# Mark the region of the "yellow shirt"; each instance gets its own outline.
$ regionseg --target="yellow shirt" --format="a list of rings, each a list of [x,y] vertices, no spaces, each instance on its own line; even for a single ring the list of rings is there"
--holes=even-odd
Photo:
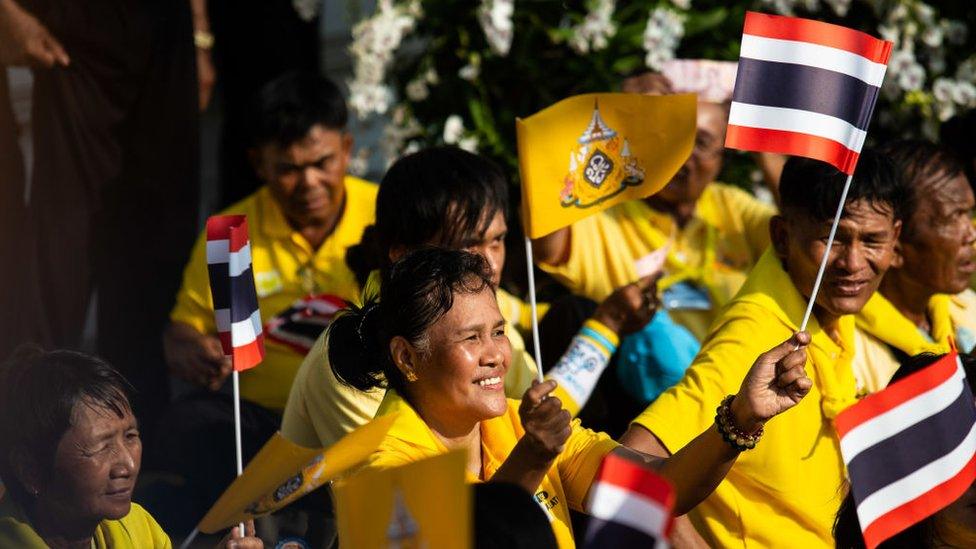
[[[812,337],[806,370],[814,385],[808,395],[795,407],[769,422],[756,449],[742,453],[719,488],[690,514],[699,531],[713,547],[833,547],[831,529],[836,512],[843,497],[844,467],[830,419],[856,400],[856,391],[852,368],[854,319],[849,315],[838,320],[839,345],[811,317],[808,330]],[[680,382],[665,392],[634,421],[652,431],[672,453],[678,451],[713,423],[715,409],[727,394],[736,394],[745,375],[759,355],[786,340],[798,329],[806,303],[770,249],[763,255],[740,292],[718,318],[701,351]]]
[[[302,363],[294,380],[284,412],[281,429],[283,436],[296,444],[310,448],[331,446],[347,433],[371,420],[375,415],[385,393],[384,389],[377,388],[364,392],[339,382],[332,370],[328,358],[327,331],[318,339]],[[533,360],[525,349],[525,344],[518,331],[509,325],[506,330],[512,349],[512,360],[505,381],[506,396],[520,398],[536,376],[537,369]],[[379,290],[378,272],[373,272],[363,292],[364,296],[373,295]],[[499,301],[516,299],[499,289],[497,293]]]
[[[295,301],[311,294],[327,293],[349,300],[359,297],[360,289],[355,277],[345,262],[346,249],[360,241],[364,229],[374,221],[377,185],[347,175],[345,179],[346,200],[343,213],[333,232],[318,249],[314,250],[301,234],[291,229],[267,186],[220,213],[247,215],[252,263],[262,322],[267,323],[269,319],[289,308]],[[284,408],[292,382],[304,356],[287,346],[265,339],[266,355],[263,364],[240,374],[241,394],[244,399],[278,412]],[[198,238],[184,272],[183,283],[170,316],[171,320],[183,322],[206,334],[216,334],[214,315],[206,259],[206,232]]]
[[[606,435],[581,427],[578,419],[572,422],[572,431],[563,451],[556,459],[534,495],[548,512],[559,548],[575,547],[569,510],[583,511],[588,490],[604,457],[619,445]],[[367,461],[366,468],[390,468],[422,460],[448,451],[411,406],[394,391],[389,391],[377,415],[400,412],[380,446]],[[518,413],[518,401],[509,399],[507,413],[499,417],[481,422],[482,465],[481,479],[490,480],[508,456],[524,433]],[[468,481],[475,482],[480,480],[469,472]]]
[[[885,388],[900,364],[892,348],[910,356],[926,352],[938,354],[950,352],[949,338],[954,336],[954,323],[950,313],[951,297],[946,295],[936,295],[931,298],[928,305],[928,316],[931,322],[932,334],[924,335],[919,328],[901,313],[880,292],[876,292],[856,317],[857,330],[861,336],[857,338],[854,368],[860,394],[869,394]]]
[[[130,512],[120,520],[105,520],[99,523],[94,533],[92,547],[96,549],[171,549],[172,545],[168,536],[148,512],[138,504],[132,503]],[[22,510],[8,496],[0,500],[0,548],[46,549],[48,546],[32,527]]]
[[[671,310],[674,320],[685,326],[700,340],[704,338],[718,310],[734,296],[745,280],[748,273],[769,243],[768,223],[775,210],[736,187],[712,182],[705,189],[696,206],[694,216],[685,227],[679,230],[671,216],[655,210],[642,201],[625,202],[572,224],[569,258],[563,266],[540,264],[540,268],[552,274],[573,292],[600,302],[616,288],[637,280],[635,261],[664,246],[675,236],[665,266],[667,276],[659,285],[662,289],[671,283],[687,280],[701,285],[708,289],[714,307],[709,311]]]
[[[976,293],[971,289],[967,289],[960,293],[950,297],[950,315],[955,326],[956,344],[961,351],[972,352],[976,345]]]

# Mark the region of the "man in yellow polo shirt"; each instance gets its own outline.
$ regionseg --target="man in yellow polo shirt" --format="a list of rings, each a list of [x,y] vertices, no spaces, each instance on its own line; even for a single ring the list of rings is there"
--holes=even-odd
[[[976,232],[971,221],[976,200],[961,165],[949,152],[929,142],[912,140],[888,144],[883,150],[897,166],[909,198],[899,244],[899,254],[877,292],[856,318],[860,336],[855,366],[860,391],[868,393],[884,388],[904,358],[923,352],[948,353],[951,338],[962,352],[970,352],[976,342],[976,309],[968,283],[976,268]]]
[[[852,368],[854,317],[869,299],[894,258],[904,194],[893,165],[881,155],[865,149],[860,159],[808,330],[811,336],[806,370],[814,385],[805,399],[767,428],[755,449],[744,452],[717,490],[690,514],[704,540],[716,547],[821,547],[832,546],[831,526],[843,494],[844,469],[831,419],[856,400],[856,385]],[[734,394],[749,362],[798,329],[825,246],[826,238],[846,176],[825,163],[792,157],[785,166],[780,187],[782,215],[771,220],[772,247],[763,255],[738,294],[722,312],[684,378],[650,405],[622,438],[622,443],[645,452],[663,456],[684,446],[714,420],[714,410],[726,395]]]
[[[296,301],[323,294],[351,301],[359,296],[360,285],[345,260],[347,249],[361,240],[364,229],[373,222],[377,186],[346,174],[354,138],[346,131],[347,108],[335,83],[314,74],[289,73],[267,84],[254,99],[249,130],[251,161],[264,185],[255,193],[222,212],[247,215],[253,270],[262,320],[265,324],[292,308]],[[225,488],[233,469],[233,441],[220,438],[233,431],[233,414],[229,396],[219,393],[232,368],[218,341],[210,290],[206,254],[206,234],[201,234],[192,252],[163,342],[171,373],[200,389],[197,393],[175,403],[161,435],[162,469],[176,469],[197,492],[193,500],[207,506]],[[245,457],[258,449],[278,428],[293,379],[305,355],[286,333],[276,338],[276,328],[266,328],[266,355],[262,364],[240,375]],[[190,463],[176,455],[182,452],[195,456]],[[214,473],[225,458],[224,474]]]
[[[776,209],[735,187],[713,181],[721,169],[727,110],[723,105],[700,101],[698,105],[697,136],[692,155],[662,191],[646,199],[622,203],[534,241],[534,255],[540,267],[551,274],[575,294],[597,301],[604,299],[614,288],[638,280],[636,261],[656,250],[668,248],[664,276],[658,287],[664,291],[663,304],[675,321],[687,328],[699,341],[704,338],[716,313],[740,288],[749,272],[769,243],[768,223]]]

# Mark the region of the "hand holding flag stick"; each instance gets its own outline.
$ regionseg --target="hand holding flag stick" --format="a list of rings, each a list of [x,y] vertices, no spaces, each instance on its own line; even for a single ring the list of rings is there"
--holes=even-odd
[[[857,160],[864,143],[892,47],[892,43],[840,26],[805,19],[747,12],[745,22],[736,81],[730,110],[726,147],[761,152],[768,152],[807,157],[827,162],[848,175],[828,237],[826,248],[799,330],[805,331],[822,281],[838,225],[843,212]]]

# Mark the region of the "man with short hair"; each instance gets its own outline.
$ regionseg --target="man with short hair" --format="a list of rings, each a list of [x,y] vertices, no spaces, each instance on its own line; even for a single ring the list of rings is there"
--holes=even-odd
[[[813,547],[830,545],[832,521],[843,495],[844,468],[831,420],[856,399],[856,383],[852,363],[854,355],[854,318],[874,292],[895,256],[904,193],[893,165],[881,155],[865,149],[859,161],[807,330],[811,336],[806,370],[814,385],[809,394],[794,410],[766,426],[757,447],[743,453],[719,488],[690,515],[701,534],[712,546],[776,546]],[[847,176],[825,163],[792,157],[784,168],[780,187],[782,214],[773,218],[770,225],[772,247],[763,255],[738,294],[721,313],[684,378],[648,407],[622,438],[622,443],[644,452],[664,456],[683,447],[714,420],[714,411],[726,395],[734,394],[744,373],[739,364],[747,364],[765,350],[798,330],[826,245],[827,236]],[[736,425],[747,434],[758,434],[764,425]]]
[[[255,98],[249,128],[250,160],[263,185],[258,191],[221,213],[247,215],[252,268],[265,336],[265,358],[261,364],[240,374],[241,413],[245,462],[278,430],[292,383],[306,352],[295,340],[314,341],[318,333],[308,334],[309,327],[321,331],[327,320],[306,323],[286,334],[291,318],[303,316],[295,310],[296,301],[320,298],[338,302],[357,299],[361,288],[345,258],[347,249],[360,241],[365,227],[373,222],[377,186],[346,174],[354,138],[346,130],[347,108],[337,86],[319,75],[291,72],[267,84]],[[177,497],[184,520],[197,520],[233,478],[234,420],[232,397],[220,390],[233,368],[218,339],[209,282],[205,231],[195,243],[163,340],[171,373],[200,389],[175,403],[161,427],[150,466],[182,476],[187,493]],[[171,522],[170,528],[189,526]]]
[[[359,296],[359,285],[345,261],[346,249],[359,242],[365,227],[372,223],[377,186],[346,174],[354,137],[346,131],[347,109],[338,88],[327,79],[309,74],[290,73],[266,85],[256,99],[249,131],[251,146],[249,153],[254,170],[265,183],[257,192],[220,213],[247,215],[254,277],[263,323],[288,309],[297,300],[316,294],[330,294],[350,301]],[[174,375],[208,390],[219,390],[232,368],[222,351],[215,324],[206,259],[206,235],[201,233],[191,255],[164,340],[167,360]],[[248,370],[241,377],[241,394],[243,399],[279,413],[284,408],[291,382],[305,354],[272,339],[266,342],[267,355],[260,368]]]
[[[889,144],[882,149],[898,167],[908,198],[903,227],[897,248],[899,253],[876,293],[857,316],[859,341],[855,367],[861,392],[870,393],[884,388],[903,359],[923,352],[944,353],[950,351],[950,338],[962,352],[970,352],[976,342],[976,294],[967,287],[976,269],[976,229],[971,221],[976,199],[961,165],[947,150],[925,141],[909,140]]]

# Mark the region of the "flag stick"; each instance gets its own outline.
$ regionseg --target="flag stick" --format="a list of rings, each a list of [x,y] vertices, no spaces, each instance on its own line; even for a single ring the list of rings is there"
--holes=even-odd
[[[831,228],[829,234],[826,246],[806,309],[800,327],[800,331],[805,331],[824,275],[828,260],[830,251],[835,237],[836,232],[846,201],[847,196],[852,182],[852,174],[847,177]]]
[[[537,368],[537,378],[540,383],[543,382],[543,367],[541,359],[541,354],[539,336],[537,307],[535,287],[533,252],[530,238],[525,236],[525,242],[530,305],[534,352],[534,356]]]
[[[199,528],[194,528],[189,535],[188,535],[180,546],[180,549],[188,549],[199,533]]]
[[[235,443],[236,449],[236,468],[237,476],[240,477],[243,469],[242,458],[242,444],[241,425],[240,402],[239,373],[235,368],[232,374],[233,388],[234,410]],[[239,522],[240,533],[242,537],[245,535],[244,524]]]

